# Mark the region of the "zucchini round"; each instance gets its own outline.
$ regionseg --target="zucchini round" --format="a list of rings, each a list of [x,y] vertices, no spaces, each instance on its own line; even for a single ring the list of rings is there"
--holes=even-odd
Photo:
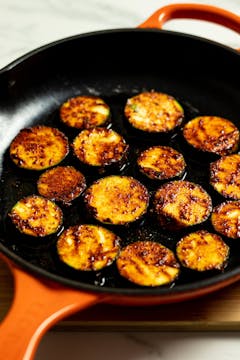
[[[110,109],[108,105],[104,101],[104,100],[96,96],[91,96],[83,95],[75,97],[69,99],[61,105],[60,110],[60,117],[62,122],[68,126],[79,129],[87,129],[95,127],[104,125],[109,119],[110,115]]]
[[[173,179],[171,178],[180,177],[184,173],[186,165],[183,155],[176,150],[171,147],[167,146],[154,146],[147,149],[140,153],[137,160],[137,164],[140,171],[142,173],[151,179],[160,180]]]
[[[237,127],[230,121],[224,118],[219,117],[215,116],[200,116],[193,119],[186,124],[183,129],[183,135],[188,144],[192,146],[196,149],[204,152],[213,153],[221,156],[229,154],[234,152],[238,150],[239,136],[239,131]]]
[[[179,260],[182,265],[187,268],[201,272],[211,270],[222,270],[225,266],[228,259],[229,253],[229,247],[222,239],[219,235],[209,232],[205,230],[200,230],[189,234],[183,237],[177,244],[176,249],[176,253]]]
[[[65,204],[69,204],[80,195],[85,190],[86,186],[86,181],[85,177],[81,172],[77,170],[72,166],[57,166],[42,173],[37,182],[37,186],[39,194],[51,200],[61,202]]]
[[[92,184],[85,192],[85,203],[90,213],[94,218],[103,223],[107,223],[117,225],[125,225],[133,222],[137,220],[147,211],[149,200],[149,195],[146,187],[137,180],[129,176],[121,176],[113,175],[99,179]]]
[[[166,133],[173,130],[182,123],[184,116],[184,112],[182,106],[177,102],[175,98],[167,94],[159,92],[152,91],[150,92],[143,92],[139,94],[128,99],[126,104],[124,110],[125,115],[131,126],[135,128],[146,132],[155,133]]]
[[[23,129],[22,129],[14,139],[10,146],[10,156],[12,160],[18,167],[29,170],[43,170],[58,164],[66,157],[69,151],[69,146],[67,137],[62,132],[55,128],[41,125]]]
[[[229,238],[231,238],[235,239],[240,238],[240,201],[229,201],[222,203],[214,208],[212,213],[211,216],[211,221],[215,231]]]
[[[240,154],[231,154],[233,155],[223,156],[218,160],[210,164],[210,183],[215,190],[225,198],[230,198],[236,200],[240,200]]]
[[[60,236],[57,242],[57,252],[61,261],[67,265],[77,270],[86,271],[96,271],[108,266],[111,265],[118,255],[120,248],[120,238],[112,232],[105,228],[100,226],[84,224],[85,225],[75,225],[65,230]]]
[[[57,232],[62,224],[63,218],[63,214],[61,209],[53,202],[41,196],[34,195],[30,195],[18,201],[13,207],[9,215],[13,223],[16,227],[21,233],[35,237],[44,237],[52,234]]]
[[[202,223],[209,217],[212,209],[212,201],[210,196],[200,185],[188,181],[178,180],[163,184],[155,193],[154,198],[154,208],[159,224],[165,228],[171,230],[176,230]]]
[[[87,165],[100,167],[104,167],[112,164],[121,162],[125,156],[128,148],[128,146],[122,136],[117,133],[111,129],[97,127],[99,128],[88,129],[81,131],[79,135],[74,139],[73,144],[73,149],[75,154],[81,162]]]
[[[180,266],[173,252],[164,246],[156,242],[148,241],[138,241],[128,245],[122,249],[116,262],[118,270],[121,276],[138,285],[155,287],[171,283],[179,276]]]

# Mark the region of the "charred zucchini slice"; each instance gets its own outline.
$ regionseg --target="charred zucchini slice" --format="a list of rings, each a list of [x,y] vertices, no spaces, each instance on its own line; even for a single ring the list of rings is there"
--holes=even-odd
[[[122,249],[116,262],[118,270],[121,276],[138,285],[155,287],[171,283],[178,277],[180,269],[179,263],[177,261],[173,252],[164,246],[158,243],[150,241],[138,241],[128,245]]]
[[[73,144],[73,148],[74,152],[80,161],[88,165],[92,166],[96,166],[103,167],[115,163],[121,162],[126,154],[128,147],[123,137],[116,132],[111,129],[102,128],[98,128],[82,130],[79,135],[74,139]]]
[[[185,139],[189,144],[195,148],[204,152],[214,153],[221,156],[229,154],[237,151],[239,140],[239,131],[237,127],[230,121],[224,118],[215,116],[200,116],[193,119],[187,123],[184,127],[183,131],[183,135]]]
[[[65,204],[70,204],[76,198],[85,190],[86,186],[86,182],[85,177],[81,172],[77,170],[72,166],[58,166],[44,172],[38,179],[37,186],[39,194],[51,200],[57,201],[61,202]]]
[[[112,175],[97,180],[86,190],[85,197],[85,202],[89,211],[95,219],[103,223],[107,223],[117,225],[124,225],[137,220],[147,211],[149,200],[149,195],[147,189],[137,180],[129,176],[122,176]]]
[[[219,193],[226,198],[232,198],[230,199],[240,200],[240,154],[231,154],[233,155],[223,156],[218,160],[210,164],[210,182],[214,189]]]
[[[62,161],[65,158],[69,151],[68,138],[61,132],[55,128],[40,125],[34,127],[22,129],[14,139],[10,146],[10,156],[13,162],[20,168],[31,170],[42,170],[56,165]]]
[[[229,253],[229,247],[222,239],[219,235],[209,232],[205,230],[200,230],[189,234],[183,237],[177,244],[176,249],[176,253],[179,260],[184,267],[201,272],[209,270],[222,270],[225,266],[228,259]]]
[[[69,99],[61,105],[60,110],[60,117],[63,123],[70,127],[81,129],[87,129],[95,127],[104,125],[110,117],[110,109],[103,99],[96,96],[91,96],[84,95],[75,97]]]
[[[31,195],[18,201],[13,207],[9,215],[13,223],[20,232],[26,235],[37,237],[44,237],[52,234],[56,232],[60,228],[63,219],[63,215],[61,209],[53,202],[43,197],[35,195]]]
[[[100,226],[84,224],[85,225],[75,225],[65,230],[60,236],[57,242],[57,252],[61,261],[62,261],[69,266],[77,270],[88,271],[96,271],[108,266],[116,259],[120,249],[120,238],[112,232],[105,228]]]
[[[222,203],[214,208],[211,217],[211,221],[215,231],[229,238],[231,238],[235,239],[240,238],[240,201],[228,201],[223,203]]]
[[[181,124],[184,117],[184,113],[183,109],[179,103],[171,96],[167,94],[159,92],[152,91],[150,92],[143,92],[139,94],[128,99],[126,104],[124,110],[125,115],[130,124],[135,128],[143,131],[157,133],[165,133],[170,131],[174,129]]]
[[[157,190],[154,196],[154,209],[160,225],[169,230],[176,230],[204,222],[210,215],[212,208],[212,200],[208,193],[198,184],[187,181],[180,180],[178,181],[172,181],[164,184]]]
[[[163,180],[170,179],[181,176],[184,172],[186,165],[183,155],[176,150],[171,147],[167,146],[154,146],[142,151],[138,158],[137,162],[139,169],[142,173],[151,179]]]

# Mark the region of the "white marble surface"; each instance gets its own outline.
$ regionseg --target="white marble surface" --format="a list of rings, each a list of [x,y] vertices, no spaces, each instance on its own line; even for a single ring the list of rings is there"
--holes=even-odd
[[[164,5],[178,1],[166,0],[122,0],[118,1],[110,0],[43,0],[39,1],[29,0],[0,0],[0,69],[18,57],[35,48],[61,38],[89,31],[127,27],[134,27],[141,23],[157,9]],[[230,333],[163,333],[159,332],[149,333],[84,333],[58,332],[50,331],[44,336],[36,355],[36,360],[75,360],[79,359],[102,360],[118,359],[137,360],[155,360],[159,359],[170,360],[198,360],[216,358],[220,360],[240,359],[240,332]],[[166,29],[182,31],[206,37],[223,43],[233,47],[240,47],[240,36],[231,31],[216,25],[208,24],[197,21],[177,20],[164,25]],[[209,4],[225,8],[240,15],[240,0],[196,0],[195,2]],[[184,2],[194,2],[185,0]]]

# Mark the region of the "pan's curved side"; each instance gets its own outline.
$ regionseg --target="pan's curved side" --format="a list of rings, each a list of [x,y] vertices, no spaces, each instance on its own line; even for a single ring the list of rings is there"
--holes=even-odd
[[[18,267],[11,261],[0,255],[9,266],[13,274],[15,287],[14,292],[14,299],[11,307],[4,320],[0,325],[0,350],[1,358],[11,360],[29,360],[33,359],[39,343],[42,337],[48,329],[61,319],[75,312],[102,300],[104,296],[91,293],[86,293],[59,285],[55,283],[32,276]]]

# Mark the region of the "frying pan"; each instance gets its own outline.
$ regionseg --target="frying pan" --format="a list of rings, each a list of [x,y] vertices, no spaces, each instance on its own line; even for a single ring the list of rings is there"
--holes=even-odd
[[[55,239],[43,244],[37,242],[33,247],[28,241],[21,243],[18,236],[7,222],[7,210],[24,194],[34,191],[36,176],[30,172],[26,174],[14,168],[9,159],[8,147],[12,139],[21,128],[39,123],[55,124],[60,104],[66,99],[79,93],[99,95],[103,97],[110,103],[118,131],[122,130],[124,121],[119,114],[128,96],[147,89],[157,89],[171,94],[181,101],[189,117],[198,113],[215,114],[228,118],[240,126],[239,111],[239,101],[240,97],[239,80],[240,56],[237,51],[208,40],[175,32],[161,30],[162,25],[168,20],[174,18],[193,18],[211,21],[226,26],[240,34],[240,17],[217,7],[192,4],[177,4],[164,7],[157,11],[137,29],[119,29],[102,31],[75,36],[55,42],[27,54],[4,68],[0,73],[1,165],[1,233],[0,248],[3,258],[11,269],[15,284],[15,293],[13,303],[0,328],[0,356],[9,360],[32,359],[42,336],[51,326],[64,317],[98,302],[104,302],[132,306],[155,305],[181,301],[201,296],[224,287],[240,279],[240,249],[236,241],[231,244],[232,253],[228,267],[221,273],[193,277],[189,272],[187,279],[172,286],[156,288],[143,288],[131,285],[116,279],[114,269],[107,270],[102,274],[78,275],[62,267],[52,253]],[[66,210],[69,225],[76,220],[76,209],[73,205],[73,209]],[[144,137],[123,133],[129,140],[133,138],[136,143],[144,142]],[[133,229],[134,237],[140,236],[141,224],[137,224]],[[168,234],[161,233],[163,242],[168,240]],[[202,167],[197,180],[205,182],[201,177]],[[150,229],[159,236],[160,230]]]

